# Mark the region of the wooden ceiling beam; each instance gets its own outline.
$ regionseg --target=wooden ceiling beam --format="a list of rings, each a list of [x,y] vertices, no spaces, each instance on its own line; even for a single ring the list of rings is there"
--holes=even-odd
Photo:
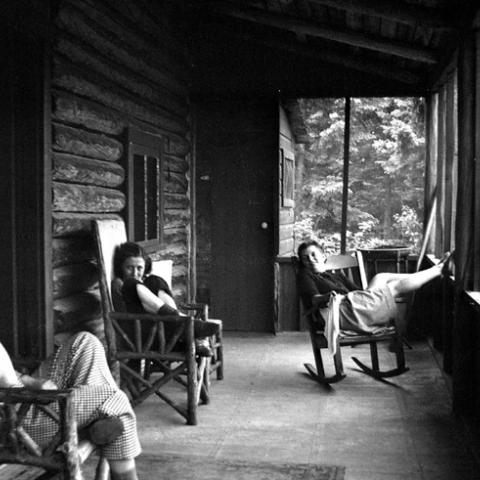
[[[416,5],[408,4],[398,0],[384,0],[380,1],[374,0],[309,0],[310,3],[334,8],[360,14],[382,18],[386,20],[402,23],[412,26],[417,25],[433,29],[450,29],[454,27],[447,22],[445,12],[439,9],[429,8]]]
[[[353,31],[334,29],[320,25],[298,18],[276,14],[255,8],[241,8],[231,3],[223,2],[208,2],[213,12],[225,15],[247,21],[291,31],[298,35],[306,35],[318,37],[353,46],[376,51],[420,62],[431,64],[438,63],[435,55],[429,50],[422,47],[418,47],[376,37],[372,37]]]
[[[230,38],[234,38],[238,41],[252,43],[285,53],[289,53],[306,58],[338,65],[344,68],[355,70],[387,79],[410,85],[417,85],[423,81],[422,77],[405,69],[394,67],[387,67],[383,64],[361,58],[353,53],[350,55],[344,51],[340,51],[331,49],[321,49],[305,45],[304,43],[298,42],[295,43],[281,40],[271,40],[233,31],[223,31],[220,29],[216,31],[226,42]]]

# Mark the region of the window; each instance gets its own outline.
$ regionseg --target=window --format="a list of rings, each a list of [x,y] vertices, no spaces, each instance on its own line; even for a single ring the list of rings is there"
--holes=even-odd
[[[302,121],[301,127],[305,130],[302,147],[297,146],[297,175],[299,180],[295,194],[295,229],[296,243],[312,237],[320,240],[328,253],[342,252],[362,248],[373,248],[388,245],[409,245],[413,251],[418,249],[421,242],[424,192],[424,99],[404,97],[345,98],[297,99],[298,116]]]
[[[127,214],[128,234],[129,238],[147,248],[161,243],[163,230],[163,193],[162,189],[163,169],[162,161],[163,143],[162,137],[130,128],[128,142],[127,189]]]

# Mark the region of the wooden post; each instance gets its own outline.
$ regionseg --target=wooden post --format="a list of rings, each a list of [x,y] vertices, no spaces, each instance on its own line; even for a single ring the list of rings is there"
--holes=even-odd
[[[480,13],[478,13],[476,21],[475,42],[476,46],[475,53],[475,60],[476,64],[475,69],[475,97],[476,101],[475,108],[475,125],[474,129],[475,135],[475,169],[474,173],[475,177],[474,184],[475,199],[474,200],[474,217],[476,220],[474,224],[473,253],[473,272],[473,290],[480,290],[480,133],[478,129],[480,125],[480,86],[479,82],[480,76]]]
[[[455,308],[453,331],[453,376],[452,380],[453,390],[453,411],[460,414],[468,413],[473,401],[472,396],[472,377],[470,372],[472,367],[472,338],[470,320],[465,310],[461,295],[462,289],[471,289],[472,279],[471,259],[473,248],[473,235],[472,226],[474,205],[473,204],[475,140],[475,65],[474,38],[471,32],[467,32],[459,47],[458,70],[458,180],[459,186],[457,204],[456,232],[456,274],[455,281],[456,285]]]
[[[185,351],[187,367],[187,424],[192,425],[197,425],[197,389],[200,388],[198,384],[197,367],[195,356],[194,327],[194,322],[193,317],[190,317],[185,320],[185,338],[186,346]]]
[[[343,188],[342,211],[341,236],[341,253],[345,253],[346,251],[347,218],[348,210],[348,197],[349,175],[349,154],[350,132],[350,124],[351,102],[350,97],[345,97],[345,103],[344,118],[345,123],[344,132],[344,151],[343,174]]]
[[[456,166],[455,157],[456,137],[457,131],[456,127],[457,123],[455,117],[456,113],[455,102],[455,74],[451,74],[448,79],[446,90],[446,126],[445,136],[446,140],[445,163],[445,198],[444,209],[445,213],[444,224],[444,236],[443,251],[452,250],[452,236],[453,218],[454,207],[453,202],[457,195],[453,191],[453,183],[454,169]]]
[[[436,164],[437,176],[436,174],[437,181],[436,185],[437,189],[437,206],[435,223],[436,225],[436,234],[434,238],[434,252],[438,255],[444,251],[444,238],[445,200],[445,168],[446,146],[445,136],[446,130],[446,118],[447,114],[446,110],[447,92],[446,86],[444,84],[439,92],[438,113],[437,119],[438,125],[438,134],[437,139],[438,143],[437,150],[437,159]]]

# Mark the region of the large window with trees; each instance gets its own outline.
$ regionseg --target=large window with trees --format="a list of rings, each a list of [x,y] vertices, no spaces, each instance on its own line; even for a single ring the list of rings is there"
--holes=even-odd
[[[373,248],[385,245],[405,245],[418,249],[422,235],[424,191],[425,152],[424,101],[418,98],[326,98],[322,99],[301,99],[297,102],[307,135],[303,144],[297,146],[296,198],[296,236],[298,242],[307,237],[316,237],[323,243],[327,251],[335,252],[355,249],[359,247]]]

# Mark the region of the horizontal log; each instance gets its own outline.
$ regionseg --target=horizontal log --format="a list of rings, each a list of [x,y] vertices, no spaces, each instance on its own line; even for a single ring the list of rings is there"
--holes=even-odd
[[[53,180],[62,181],[66,181],[74,183],[89,184],[108,187],[115,187],[119,186],[123,183],[125,175],[124,169],[119,165],[115,163],[98,160],[93,160],[68,154],[58,154],[53,153],[53,167],[52,176]]]
[[[164,168],[165,172],[169,172],[184,173],[188,171],[190,167],[189,163],[185,157],[169,155],[164,155],[163,160],[164,158]]]
[[[55,267],[75,263],[82,263],[88,261],[94,261],[96,258],[95,245],[92,236],[78,236],[80,237],[64,238],[54,238],[52,242],[52,265]]]
[[[122,64],[115,63],[108,57],[101,57],[96,49],[80,46],[65,38],[58,38],[56,45],[57,52],[63,55],[78,67],[85,68],[90,72],[94,72],[98,75],[108,78],[117,86],[117,90],[125,90],[146,101],[150,102],[166,115],[176,119],[180,122],[185,121],[188,111],[186,104],[182,102],[171,92],[154,83],[142,78],[136,70],[132,69],[128,69]]]
[[[288,255],[288,256],[292,255],[296,253],[294,250],[294,243],[293,238],[290,238],[279,241],[279,255]]]
[[[70,236],[91,235],[91,229],[92,220],[97,219],[107,219],[122,220],[122,216],[115,214],[75,213],[70,213],[54,212],[52,216],[52,233],[53,237],[60,238]]]
[[[165,4],[160,4],[157,9],[151,2],[147,2],[140,4],[129,1],[107,0],[103,0],[109,15],[111,9],[122,16],[117,20],[125,26],[129,26],[130,30],[134,31],[138,30],[138,25],[142,25],[142,28],[149,38],[155,39],[156,46],[163,46],[170,54],[176,62],[186,63],[188,60],[187,50],[184,44],[178,41],[178,36],[174,35],[179,28],[171,28],[171,24],[166,22]],[[97,8],[98,2],[94,2]]]
[[[172,193],[181,194],[186,195],[188,188],[188,182],[187,178],[185,174],[179,174],[166,170],[168,171],[164,171],[164,185],[163,189],[165,192]]]
[[[130,30],[111,18],[111,10],[107,15],[100,12],[98,2],[93,5],[87,5],[88,2],[77,1],[71,4],[74,8],[63,9],[57,20],[57,25],[63,29],[74,34],[86,44],[90,45],[101,54],[122,64],[130,66],[134,71],[160,85],[174,93],[180,98],[188,94],[186,83],[186,62],[179,63],[170,55],[171,51],[145,39],[145,37],[137,34],[139,30],[137,25]]]
[[[54,150],[66,152],[77,155],[80,155],[112,162],[118,161],[121,157],[123,153],[123,145],[118,141],[112,138],[59,124],[53,122],[53,139],[52,146]]]
[[[55,211],[72,212],[106,212],[119,212],[124,209],[126,202],[125,196],[121,191],[99,187],[87,186],[53,182],[53,208]]]
[[[101,315],[99,317],[87,319],[82,322],[78,322],[74,324],[70,325],[68,323],[62,324],[61,322],[55,323],[54,319],[54,332],[57,337],[61,337],[66,334],[68,338],[73,334],[80,332],[86,331],[91,333],[97,337],[103,344],[105,349],[107,350],[107,343],[105,338],[104,321]]]
[[[279,213],[279,221],[280,225],[282,225],[294,223],[294,209],[292,208],[280,208]]]
[[[53,91],[52,94],[53,99],[52,104],[52,118],[55,120],[86,127],[91,130],[95,130],[112,135],[120,135],[126,127],[126,123],[120,115],[116,115],[113,111],[105,109],[93,102],[76,97],[63,92]]]
[[[181,278],[186,279],[186,278],[188,274],[188,266],[185,264],[180,264],[176,263],[178,264],[173,265],[172,272],[172,278],[180,279]]]
[[[190,223],[190,219],[191,215],[190,210],[186,209],[187,210],[181,210],[173,209],[175,210],[165,209],[164,212],[164,229],[172,229],[180,227],[184,227]]]
[[[86,292],[82,292],[54,300],[53,304],[55,328],[56,333],[64,331],[71,331],[76,330],[78,326],[95,319],[101,318],[102,311],[100,296],[98,289]]]
[[[166,242],[166,245],[162,248],[161,253],[162,253],[161,258],[167,259],[171,259],[175,263],[182,261],[182,259],[187,257],[188,253],[187,243],[176,242],[178,243],[172,243]]]
[[[189,208],[190,203],[188,198],[183,195],[176,194],[170,193],[165,193],[164,198],[164,209],[177,209],[184,210]]]
[[[185,302],[188,300],[187,295],[187,288],[186,284],[182,284],[176,285],[174,283],[172,290],[173,296],[177,304],[180,303]]]
[[[173,136],[169,135],[166,139],[165,144],[165,153],[171,155],[179,157],[183,157],[191,151],[191,145],[186,138],[182,138],[177,136]]]
[[[181,123],[162,114],[146,102],[143,102],[136,99],[126,98],[125,94],[118,94],[112,84],[106,79],[102,79],[102,84],[83,78],[88,75],[84,72],[81,73],[70,64],[67,68],[64,64],[60,65],[58,57],[54,62],[53,69],[52,84],[67,90],[75,94],[80,95],[103,104],[120,112],[124,112],[133,117],[156,126],[170,132],[178,134],[185,134],[187,127],[186,123]]]
[[[164,240],[167,245],[171,245],[177,243],[181,243],[186,245],[188,237],[188,227],[185,225],[174,228],[164,228]]]
[[[293,228],[293,224],[287,224],[285,225],[280,225],[279,228],[279,239],[282,240],[293,238],[294,231]]]
[[[92,262],[84,262],[86,263],[65,265],[53,269],[53,298],[57,299],[91,289],[98,284],[98,277],[97,268]]]

